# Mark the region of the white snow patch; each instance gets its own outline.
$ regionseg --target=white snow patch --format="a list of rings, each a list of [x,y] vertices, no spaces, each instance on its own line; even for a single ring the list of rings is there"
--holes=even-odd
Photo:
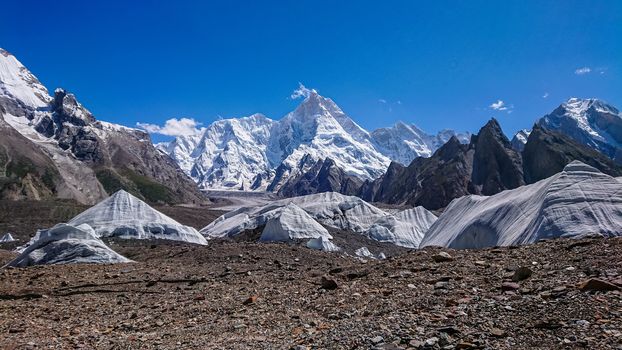
[[[52,100],[47,90],[30,71],[27,70],[22,63],[18,61],[15,57],[4,50],[0,49],[0,94],[21,102],[27,107],[34,109],[47,107],[49,102]]]
[[[375,257],[373,253],[371,253],[367,247],[361,247],[355,251],[355,255],[359,257],[364,258],[376,259],[376,255]]]

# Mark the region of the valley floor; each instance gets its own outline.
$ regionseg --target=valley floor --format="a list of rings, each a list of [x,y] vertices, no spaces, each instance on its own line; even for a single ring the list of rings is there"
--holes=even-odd
[[[583,347],[594,349],[619,348],[622,344],[622,295],[620,291],[598,292],[579,289],[580,283],[594,276],[616,283],[622,278],[622,239],[552,240],[518,248],[498,248],[475,251],[447,251],[454,259],[436,263],[433,258],[439,249],[408,252],[385,261],[367,261],[281,244],[262,244],[243,242],[216,242],[206,246],[153,242],[113,241],[111,247],[137,263],[113,265],[46,266],[0,270],[0,349],[78,348],[93,349],[182,349],[193,348],[234,349],[257,348],[261,349],[316,348],[322,349],[383,348],[424,348],[426,340],[432,348],[546,349]],[[534,275],[516,284],[506,283],[519,267],[529,267]],[[13,253],[0,250],[0,264],[9,260]],[[337,283],[323,281],[323,276]]]

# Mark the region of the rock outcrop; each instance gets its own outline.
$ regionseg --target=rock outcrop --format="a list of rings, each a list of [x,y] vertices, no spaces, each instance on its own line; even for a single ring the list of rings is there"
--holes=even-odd
[[[580,161],[593,167],[606,174],[613,176],[622,176],[622,167],[618,165],[608,157],[596,150],[588,147],[575,141],[571,138],[563,134],[546,129],[539,125],[535,125],[522,152],[525,178],[526,183],[533,183],[549,177],[562,171],[566,165],[576,160]]]
[[[429,158],[417,158],[406,168],[393,163],[384,175],[375,181],[365,183],[358,194],[367,201],[422,206],[430,210],[444,208],[454,199],[469,194],[483,194],[488,195],[523,185],[522,167],[520,154],[513,150],[509,141],[502,132],[498,122],[492,119],[473,137],[468,145],[461,144],[457,138],[453,137]]]

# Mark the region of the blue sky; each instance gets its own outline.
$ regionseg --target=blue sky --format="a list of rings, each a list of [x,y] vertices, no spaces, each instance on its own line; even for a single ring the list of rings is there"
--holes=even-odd
[[[571,96],[601,98],[622,109],[622,1],[406,1],[154,1],[50,1],[4,0],[0,14],[0,46],[16,55],[50,90],[61,86],[72,92],[100,119],[132,126],[139,122],[162,124],[170,118],[191,117],[205,125],[219,117],[247,116],[258,111],[278,120],[299,103],[288,98],[300,82],[337,102],[349,115],[368,130],[389,125],[399,120],[414,123],[431,133],[444,128],[476,131],[491,117],[498,117],[507,135],[524,128]]]

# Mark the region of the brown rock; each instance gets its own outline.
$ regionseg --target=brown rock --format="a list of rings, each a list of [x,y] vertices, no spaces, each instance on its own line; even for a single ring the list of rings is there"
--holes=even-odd
[[[620,287],[610,282],[595,278],[592,278],[580,284],[579,289],[586,291],[607,291],[620,290]]]
[[[512,281],[515,282],[519,282],[524,280],[530,277],[533,273],[533,271],[527,267],[520,267],[514,271],[514,273],[512,277]]]
[[[255,303],[258,299],[258,296],[254,295],[246,299],[243,303],[243,305],[247,305]]]
[[[439,263],[440,262],[444,262],[453,260],[453,257],[449,254],[446,252],[440,252],[432,256],[432,258],[435,262]]]
[[[338,288],[338,286],[335,280],[326,278],[327,277],[322,277],[321,282],[321,288],[328,290],[333,290]]]
[[[519,289],[520,289],[520,285],[518,283],[510,282],[503,282],[501,288],[504,291],[515,291]]]
[[[455,348],[458,349],[474,349],[476,348],[475,344],[470,343],[465,341],[461,341],[457,343]]]
[[[506,336],[506,332],[505,331],[498,328],[493,328],[490,330],[490,334],[495,337],[501,338]]]

